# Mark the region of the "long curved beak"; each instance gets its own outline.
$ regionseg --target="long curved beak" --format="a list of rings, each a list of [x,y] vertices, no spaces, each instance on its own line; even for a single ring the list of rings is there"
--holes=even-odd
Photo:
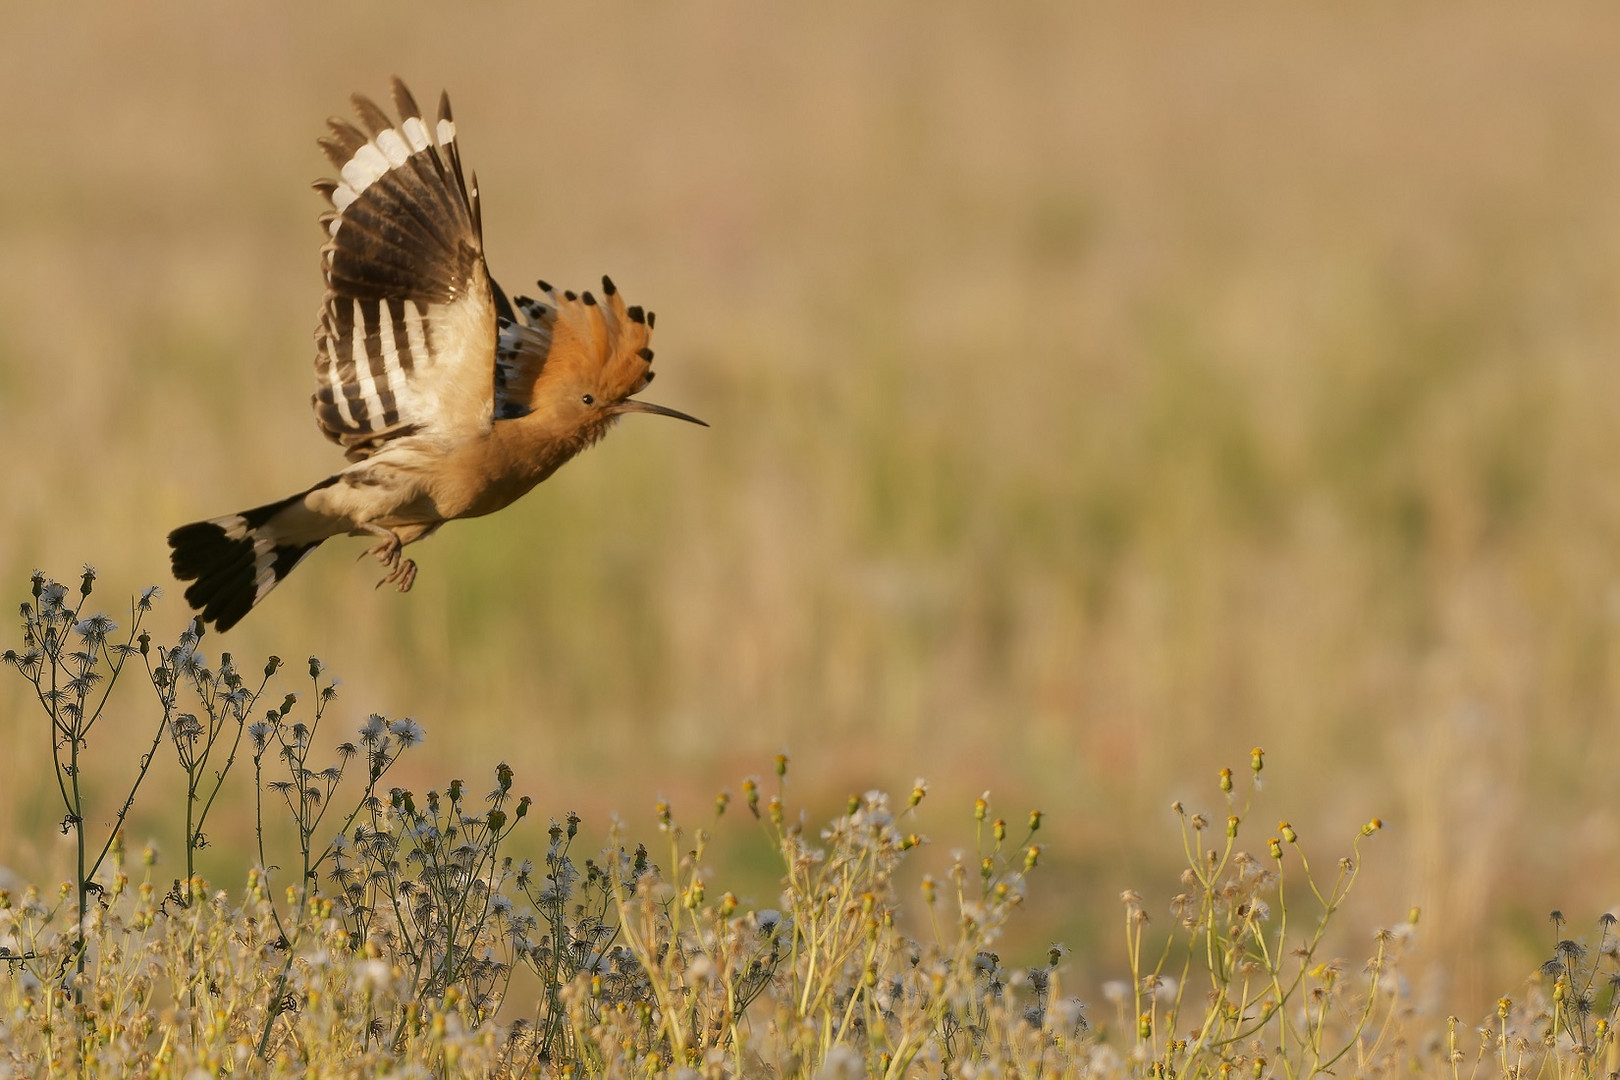
[[[666,416],[707,427],[707,423],[691,415],[663,406],[633,399],[627,399],[619,404],[616,411],[621,413],[636,412]]]

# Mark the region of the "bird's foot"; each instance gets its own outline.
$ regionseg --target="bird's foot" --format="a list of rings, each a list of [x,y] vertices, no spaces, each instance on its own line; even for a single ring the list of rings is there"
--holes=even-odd
[[[399,558],[397,551],[392,562],[388,563],[390,571],[385,577],[378,582],[376,588],[380,588],[384,585],[392,583],[396,585],[398,592],[403,593],[410,591],[414,582],[417,572],[417,565],[414,560],[407,558]]]
[[[402,544],[397,534],[387,530],[377,529],[374,533],[382,538],[378,543],[362,552],[357,560],[368,556],[375,557],[384,567],[393,570],[400,560]]]
[[[376,558],[388,572],[377,584],[376,589],[386,584],[395,584],[399,592],[408,592],[412,587],[417,571],[417,564],[411,559],[402,557],[402,543],[396,533],[379,528],[372,530],[381,537],[379,542],[361,554],[360,558],[371,556]]]

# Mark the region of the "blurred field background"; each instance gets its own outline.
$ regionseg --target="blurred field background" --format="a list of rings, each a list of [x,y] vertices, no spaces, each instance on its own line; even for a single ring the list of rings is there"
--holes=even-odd
[[[713,430],[637,417],[510,511],[450,527],[414,551],[423,571],[410,597],[375,591],[358,542],[332,542],[207,655],[321,657],[343,680],[336,721],[345,734],[370,711],[419,717],[430,738],[408,781],[479,780],[503,757],[547,814],[578,809],[597,838],[615,811],[647,834],[660,795],[691,825],[707,820],[714,794],[789,752],[795,798],[832,812],[850,791],[932,781],[930,833],[966,837],[971,799],[985,788],[1011,821],[1041,806],[1049,848],[1022,949],[1064,939],[1084,980],[1119,974],[1118,891],[1137,886],[1166,922],[1180,853],[1170,801],[1221,813],[1213,772],[1267,748],[1267,807],[1245,835],[1256,852],[1285,813],[1320,868],[1371,814],[1384,817],[1357,906],[1360,933],[1424,908],[1424,995],[1466,1017],[1518,983],[1550,946],[1549,908],[1585,927],[1620,896],[1614,741],[1620,680],[1620,12],[1480,6],[981,8],[950,5],[465,7],[359,3],[303,8],[104,4],[14,6],[0,50],[8,161],[0,174],[0,591],[21,601],[34,566],[71,581],[93,561],[107,605],[153,581],[168,588],[153,628],[170,641],[188,617],[167,572],[167,529],[294,492],[340,464],[308,412],[317,269],[321,121],[399,72],[425,102],[451,90],[466,163],[480,175],[492,272],[512,292],[539,278],[582,289],[609,271],[629,299],[659,312],[657,401],[704,416]],[[46,737],[14,674],[0,680],[0,862],[33,881],[64,876]],[[149,731],[147,700],[136,685],[90,752],[105,806]],[[246,783],[213,832],[215,882],[237,883],[252,839]],[[131,831],[180,852],[172,762]],[[747,864],[749,829],[728,817],[733,880],[770,905],[770,868]]]

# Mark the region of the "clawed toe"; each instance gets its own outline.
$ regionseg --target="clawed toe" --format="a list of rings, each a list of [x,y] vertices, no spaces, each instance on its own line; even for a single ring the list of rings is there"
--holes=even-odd
[[[414,560],[407,558],[400,559],[396,550],[394,559],[390,566],[390,572],[376,584],[376,588],[380,588],[384,585],[392,583],[396,585],[398,592],[403,593],[410,591],[413,585],[417,572],[417,565]]]
[[[400,560],[401,544],[396,536],[390,535],[379,543],[361,553],[357,560],[362,559],[368,556],[374,557],[384,566],[391,569],[395,568]]]
[[[402,543],[398,535],[379,526],[366,525],[364,530],[380,537],[380,541],[362,553],[360,558],[375,557],[388,572],[377,584],[376,589],[388,584],[394,584],[401,593],[410,591],[416,576],[417,566],[414,560],[402,557]]]

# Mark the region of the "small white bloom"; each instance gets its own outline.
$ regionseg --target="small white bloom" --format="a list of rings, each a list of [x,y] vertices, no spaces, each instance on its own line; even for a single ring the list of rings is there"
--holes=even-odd
[[[861,1054],[855,1049],[845,1044],[837,1044],[830,1048],[817,1075],[818,1080],[856,1080],[867,1075],[866,1064]]]
[[[386,962],[380,959],[373,958],[362,961],[355,966],[354,975],[356,986],[360,989],[374,994],[388,991],[392,985],[392,970]]]
[[[1067,1034],[1077,1034],[1086,1024],[1083,1003],[1077,998],[1068,998],[1052,1003],[1048,1018],[1052,1029]]]
[[[359,730],[360,739],[369,745],[373,743],[383,735],[386,729],[386,722],[380,714],[372,713]]]
[[[424,728],[412,718],[406,717],[395,721],[389,725],[389,730],[404,748],[422,743],[425,735]]]
[[[75,624],[75,633],[88,642],[94,644],[104,643],[105,639],[117,630],[117,624],[103,614],[96,614]]]

